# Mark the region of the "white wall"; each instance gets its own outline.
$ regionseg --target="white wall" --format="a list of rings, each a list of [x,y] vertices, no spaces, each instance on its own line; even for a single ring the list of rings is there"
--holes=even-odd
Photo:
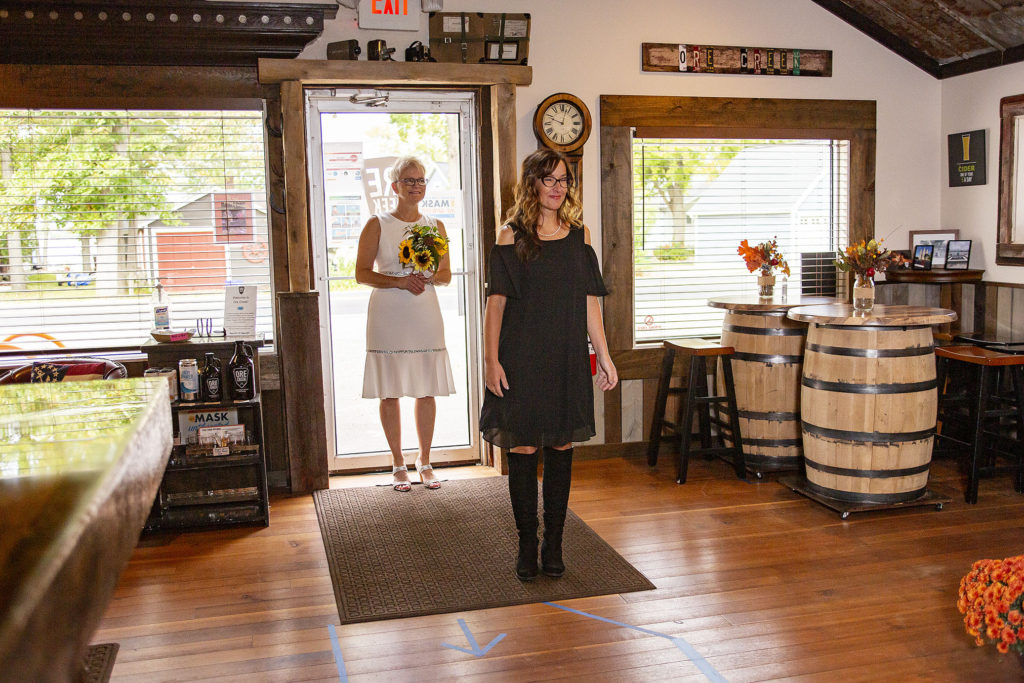
[[[520,159],[537,147],[531,126],[535,106],[548,95],[559,91],[571,92],[586,102],[595,120],[595,130],[584,151],[584,217],[597,236],[600,232],[599,119],[598,99],[601,94],[846,99],[877,100],[876,231],[892,248],[906,248],[910,229],[940,227],[940,178],[945,158],[944,137],[939,136],[942,83],[808,0],[652,0],[625,2],[618,0],[447,0],[444,11],[529,12],[532,18],[529,62],[533,69],[533,85],[517,89],[518,146]],[[641,42],[689,43],[833,50],[833,76],[829,78],[656,73],[640,72]],[[427,17],[424,13],[418,33],[358,30],[355,11],[340,8],[336,19],[328,25],[322,36],[302,53],[302,58],[323,59],[328,42],[356,37],[365,51],[366,40],[379,37],[398,49],[399,60],[412,40],[428,41]]]
[[[995,247],[997,236],[999,153],[999,102],[1001,98],[1024,93],[1024,63],[1018,63],[942,81],[941,137],[943,142],[948,134],[982,129],[986,130],[987,185],[949,188],[944,161],[940,174],[941,192],[941,228],[948,229],[957,228],[960,232],[960,239],[972,239],[971,268],[985,268],[984,279],[996,282],[1024,282],[1024,268],[1013,266],[996,266],[995,261]]]

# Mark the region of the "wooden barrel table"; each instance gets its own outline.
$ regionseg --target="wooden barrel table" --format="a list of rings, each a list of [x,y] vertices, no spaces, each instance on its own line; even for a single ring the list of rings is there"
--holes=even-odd
[[[926,492],[936,420],[937,400],[936,370],[931,326],[955,321],[957,315],[952,310],[909,306],[875,305],[871,311],[861,313],[848,304],[803,307],[789,311],[789,318],[810,324],[805,349],[801,395],[803,443],[807,488],[819,496],[854,504],[898,504],[922,498]]]
[[[764,472],[802,470],[802,441],[800,423],[800,385],[804,343],[808,325],[787,318],[788,311],[797,306],[835,304],[837,299],[825,297],[801,297],[798,293],[783,300],[779,295],[769,298],[750,296],[721,297],[710,299],[707,305],[727,310],[723,324],[722,345],[735,347],[732,365],[742,444],[748,470],[760,477]]]

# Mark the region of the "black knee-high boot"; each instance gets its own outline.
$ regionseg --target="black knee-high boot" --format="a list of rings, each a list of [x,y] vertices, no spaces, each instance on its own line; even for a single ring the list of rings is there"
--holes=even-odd
[[[570,490],[573,449],[557,450],[546,446],[544,450],[544,462],[543,481],[544,527],[543,542],[541,546],[541,569],[544,574],[554,577],[561,577],[566,570],[562,558],[562,540]]]
[[[517,577],[523,581],[532,581],[538,574],[538,494],[537,470],[538,460],[537,452],[530,454],[515,453],[509,452],[508,457],[508,483],[513,512],[519,539],[519,548],[515,571]]]

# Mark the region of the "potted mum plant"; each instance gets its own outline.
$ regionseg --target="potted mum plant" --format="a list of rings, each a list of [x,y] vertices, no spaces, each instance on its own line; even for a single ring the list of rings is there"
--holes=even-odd
[[[1000,560],[980,560],[974,563],[971,570],[960,582],[957,608],[964,616],[965,629],[975,640],[979,647],[991,641],[999,653],[1015,653],[1024,665],[1024,567],[1024,554]]]
[[[759,296],[766,298],[773,296],[776,277],[772,272],[777,269],[790,276],[790,269],[778,246],[776,236],[770,241],[761,243],[754,246],[749,245],[748,240],[743,240],[738,248],[738,254],[742,256],[750,273],[760,270],[758,278]]]

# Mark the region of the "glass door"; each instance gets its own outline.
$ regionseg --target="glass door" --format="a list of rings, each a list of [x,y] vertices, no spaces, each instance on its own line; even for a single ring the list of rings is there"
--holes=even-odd
[[[306,91],[315,274],[321,309],[321,326],[331,471],[361,471],[390,466],[391,460],[378,415],[379,400],[361,398],[365,349],[366,312],[371,289],[355,282],[354,267],[360,231],[371,216],[391,210],[397,202],[390,187],[389,167],[398,156],[413,154],[427,165],[427,195],[420,205],[422,213],[442,219],[449,237],[452,283],[437,290],[457,393],[438,399],[431,461],[436,464],[480,461],[477,429],[480,321],[475,227],[478,223],[474,94],[465,92],[344,89]],[[417,449],[412,398],[401,399],[402,445],[410,462]]]

